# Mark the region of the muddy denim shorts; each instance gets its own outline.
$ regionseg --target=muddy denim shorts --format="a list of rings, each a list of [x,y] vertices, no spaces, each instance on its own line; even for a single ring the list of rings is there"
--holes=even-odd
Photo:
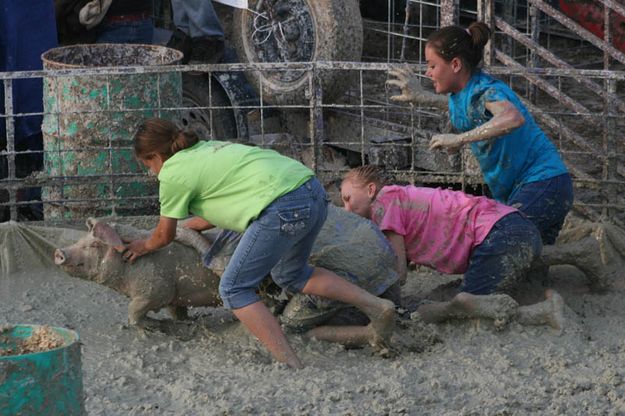
[[[262,280],[270,273],[275,283],[289,292],[300,292],[306,284],[313,272],[313,267],[307,263],[315,240],[326,219],[328,199],[322,186],[317,179],[313,177],[298,188],[276,199],[262,211],[258,218],[251,223],[243,234],[221,278],[219,290],[225,307],[232,309],[242,308],[260,300],[256,292]]]
[[[495,293],[512,293],[518,284],[525,279],[534,260],[539,256],[542,249],[541,238],[539,232],[532,222],[520,212],[513,212],[503,217],[493,225],[492,229],[482,243],[474,248],[469,261],[469,266],[460,289],[461,291],[477,295],[485,295]]]
[[[565,218],[572,206],[574,196],[571,176],[567,173],[542,181],[528,183],[523,185],[509,197],[507,205],[515,207],[525,214],[537,227],[542,237],[543,244],[548,245],[554,244],[563,224]]]

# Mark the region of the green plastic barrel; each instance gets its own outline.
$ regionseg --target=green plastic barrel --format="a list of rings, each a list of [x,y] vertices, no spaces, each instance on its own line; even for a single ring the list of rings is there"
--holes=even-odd
[[[53,180],[42,189],[45,219],[80,218],[113,214],[126,215],[147,215],[146,209],[156,204],[144,198],[158,194],[155,182],[149,185],[144,181],[134,181],[127,175],[144,171],[132,155],[132,139],[137,127],[145,118],[156,117],[175,119],[182,100],[182,85],[180,72],[143,73],[139,71],[113,75],[44,76],[44,118],[42,127],[44,144],[44,170]],[[63,70],[78,68],[125,67],[147,67],[176,64],[182,57],[182,53],[176,50],[156,45],[112,44],[89,44],[53,48],[42,55],[44,69]],[[64,178],[73,178],[74,184],[67,184]]]
[[[15,355],[5,355],[6,352],[16,351],[18,345],[31,336],[41,326],[33,325],[16,325],[0,332],[0,369],[0,416],[28,415],[84,415],[80,341],[77,333],[71,330],[49,326],[49,330],[62,339],[62,345],[56,348],[38,352]]]

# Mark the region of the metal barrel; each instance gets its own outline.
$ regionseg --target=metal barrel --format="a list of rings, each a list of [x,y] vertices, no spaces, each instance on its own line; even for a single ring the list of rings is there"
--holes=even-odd
[[[48,327],[63,340],[62,346],[44,351],[17,355],[0,354],[0,416],[25,415],[83,415],[84,410],[81,358],[81,349],[78,334],[74,331],[57,327]],[[15,351],[20,343],[33,335],[40,326],[34,325],[15,325],[0,333],[0,352]]]
[[[140,67],[121,74],[95,74],[61,75],[54,73],[44,77],[44,117],[42,129],[44,144],[44,171],[53,181],[42,189],[45,219],[78,218],[106,215],[142,215],[157,203],[147,195],[156,195],[156,185],[129,175],[143,172],[132,152],[132,140],[137,127],[145,118],[154,117],[174,119],[182,99],[182,84],[180,71],[156,72],[141,71],[142,67],[178,64],[183,54],[173,49],[156,45],[122,44],[87,44],[53,48],[42,54],[43,66],[45,70],[64,70],[78,68],[127,67]]]

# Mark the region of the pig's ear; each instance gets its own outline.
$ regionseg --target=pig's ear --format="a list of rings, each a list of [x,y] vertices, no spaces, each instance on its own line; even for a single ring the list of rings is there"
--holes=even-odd
[[[98,222],[98,220],[92,217],[89,217],[86,221],[86,224],[87,228],[90,233]]]
[[[92,232],[93,236],[107,245],[112,246],[123,246],[123,243],[119,235],[115,229],[109,225],[103,222],[97,222],[93,227]]]

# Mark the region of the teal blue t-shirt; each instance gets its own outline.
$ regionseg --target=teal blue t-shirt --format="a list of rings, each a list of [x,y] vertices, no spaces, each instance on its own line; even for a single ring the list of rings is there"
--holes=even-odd
[[[544,180],[567,173],[567,169],[559,155],[558,150],[536,123],[524,105],[508,85],[481,71],[477,71],[471,78],[468,84],[459,92],[449,96],[449,107],[451,123],[459,132],[469,131],[489,121],[493,116],[485,107],[486,102],[510,101],[519,111],[526,121],[523,125],[500,137],[471,143],[471,149],[481,168],[485,181],[496,200],[505,203],[518,187],[524,184]]]

